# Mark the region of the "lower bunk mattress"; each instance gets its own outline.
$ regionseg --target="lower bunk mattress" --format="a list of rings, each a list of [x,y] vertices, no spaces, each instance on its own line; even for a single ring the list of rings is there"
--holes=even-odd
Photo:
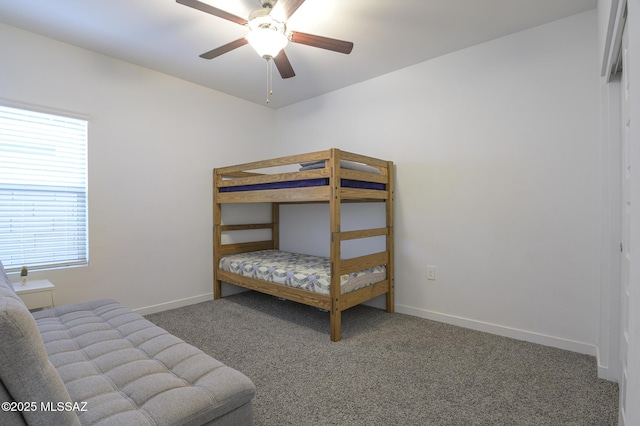
[[[222,256],[219,263],[219,269],[240,275],[302,289],[321,294],[329,294],[331,278],[330,271],[330,258],[275,250],[262,250],[258,251]],[[340,276],[341,294],[345,294],[376,283],[386,279],[386,265],[382,265]]]

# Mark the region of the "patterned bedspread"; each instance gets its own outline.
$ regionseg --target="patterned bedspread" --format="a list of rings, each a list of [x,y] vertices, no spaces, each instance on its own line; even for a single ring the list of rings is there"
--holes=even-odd
[[[220,259],[219,268],[228,272],[324,294],[329,294],[330,280],[330,258],[272,250],[258,251],[224,256]],[[341,295],[387,279],[385,264],[361,271],[340,276]]]

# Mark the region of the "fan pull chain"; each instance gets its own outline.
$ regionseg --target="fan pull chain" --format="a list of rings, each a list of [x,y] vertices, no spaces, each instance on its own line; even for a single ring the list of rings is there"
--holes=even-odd
[[[272,85],[272,62],[273,62],[272,58],[268,58],[267,61],[267,94],[266,103],[268,104],[270,101],[269,96],[273,94]]]

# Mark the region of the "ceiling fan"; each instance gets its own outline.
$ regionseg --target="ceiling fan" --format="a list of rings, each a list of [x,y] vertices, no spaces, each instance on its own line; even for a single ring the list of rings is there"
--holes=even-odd
[[[289,41],[310,46],[346,54],[351,53],[354,44],[350,42],[299,32],[287,30],[286,22],[306,0],[260,0],[262,8],[251,12],[247,20],[197,0],[175,0],[179,3],[247,27],[251,30],[247,36],[231,42],[205,53],[199,56],[205,59],[212,59],[231,51],[248,43],[252,45],[259,55],[269,61],[272,60],[283,79],[294,77],[295,73],[288,58],[283,49]]]

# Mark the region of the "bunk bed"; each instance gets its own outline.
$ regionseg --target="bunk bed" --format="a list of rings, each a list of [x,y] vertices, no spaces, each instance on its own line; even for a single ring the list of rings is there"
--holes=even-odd
[[[222,282],[228,283],[329,311],[331,341],[339,341],[341,337],[341,312],[380,295],[386,295],[386,312],[394,312],[394,292],[393,201],[394,193],[393,162],[333,149],[218,168],[213,170],[214,228],[214,299],[222,298]],[[329,203],[330,245],[328,259],[279,251],[280,205],[300,203]],[[341,231],[341,204],[352,202],[385,203],[386,227]],[[237,203],[271,203],[271,221],[266,223],[224,224],[222,216],[222,205]],[[366,238],[383,237],[386,242],[384,251],[346,259],[341,254],[341,242]],[[270,230],[269,240],[233,242],[233,233],[240,231]]]

